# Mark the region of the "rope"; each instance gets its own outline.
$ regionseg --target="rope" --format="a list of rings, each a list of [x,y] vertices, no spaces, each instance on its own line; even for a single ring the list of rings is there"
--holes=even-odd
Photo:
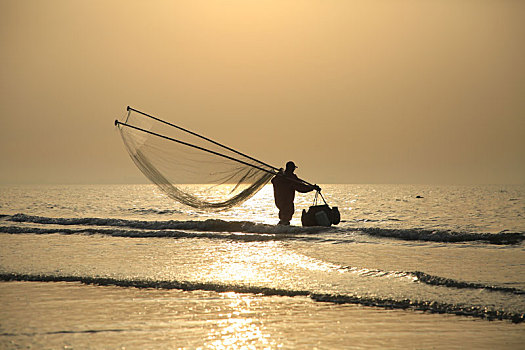
[[[324,197],[321,193],[320,191],[318,192],[321,197],[322,198],[324,203],[326,204],[324,205],[328,205]]]
[[[316,206],[318,202],[318,197],[320,196],[322,199],[325,205],[328,205],[324,197],[323,196],[320,191],[314,191],[316,192],[314,197],[313,206]]]

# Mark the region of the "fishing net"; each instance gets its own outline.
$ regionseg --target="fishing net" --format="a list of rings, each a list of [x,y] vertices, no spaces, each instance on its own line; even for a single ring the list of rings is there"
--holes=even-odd
[[[155,184],[169,197],[191,207],[204,210],[224,210],[237,205],[247,200],[263,187],[275,175],[275,168],[251,158],[196,134],[143,113],[129,108],[125,119],[120,122],[116,121],[126,148],[133,161],[146,177]]]

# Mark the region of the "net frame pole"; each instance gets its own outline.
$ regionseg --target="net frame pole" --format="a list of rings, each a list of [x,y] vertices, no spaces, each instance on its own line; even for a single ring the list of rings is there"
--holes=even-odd
[[[127,111],[133,111],[143,115],[157,121],[185,132],[205,140],[235,153],[268,167],[272,169],[276,172],[274,175],[279,175],[279,171],[280,169],[259,160],[243,153],[225,145],[204,136],[184,128],[163,120],[154,116],[141,111],[131,107],[127,105]],[[299,179],[300,182],[310,186],[314,187],[314,185],[302,179]],[[118,122],[120,124],[132,126],[124,123]],[[117,125],[117,119],[114,124]],[[244,163],[252,166],[254,166],[248,163]],[[264,169],[255,167],[262,170]],[[140,129],[143,131],[148,131]],[[157,135],[163,137],[165,136]],[[234,157],[230,159],[235,159]]]
[[[138,110],[127,105],[127,111],[133,111],[160,122],[183,131],[200,138],[219,146],[249,159],[257,162],[274,170],[278,171],[279,169],[266,163],[259,160],[243,153],[225,145],[204,136],[184,128],[163,120],[151,115]]]
[[[258,166],[229,156],[224,154],[195,145],[173,138],[163,135],[147,130],[125,123],[115,120],[115,126],[121,125],[129,127],[133,129],[141,131],[155,136],[169,140],[183,145],[203,151],[237,162],[242,164],[247,165],[262,171],[266,172],[275,176],[279,174],[277,172],[268,170]]]

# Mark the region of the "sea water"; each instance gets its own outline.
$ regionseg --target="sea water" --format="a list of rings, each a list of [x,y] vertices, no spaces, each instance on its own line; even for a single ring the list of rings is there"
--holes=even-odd
[[[0,186],[0,348],[210,348],[215,349],[272,348],[522,348],[525,341],[525,217],[524,186],[324,185],[322,194],[330,205],[339,207],[343,221],[338,226],[302,228],[299,213],[313,203],[313,194],[297,194],[295,215],[290,226],[277,226],[278,218],[270,185],[239,207],[219,213],[200,212],[171,201],[152,185],[49,185],[45,186]]]

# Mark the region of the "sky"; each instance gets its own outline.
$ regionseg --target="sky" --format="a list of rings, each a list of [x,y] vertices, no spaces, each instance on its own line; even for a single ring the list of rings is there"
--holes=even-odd
[[[113,121],[124,116],[128,105],[203,134],[278,167],[294,159],[299,177],[317,183],[525,184],[525,1],[516,0],[411,0],[306,0],[140,1],[0,0],[0,184],[46,184],[143,183],[148,182],[128,157]]]

